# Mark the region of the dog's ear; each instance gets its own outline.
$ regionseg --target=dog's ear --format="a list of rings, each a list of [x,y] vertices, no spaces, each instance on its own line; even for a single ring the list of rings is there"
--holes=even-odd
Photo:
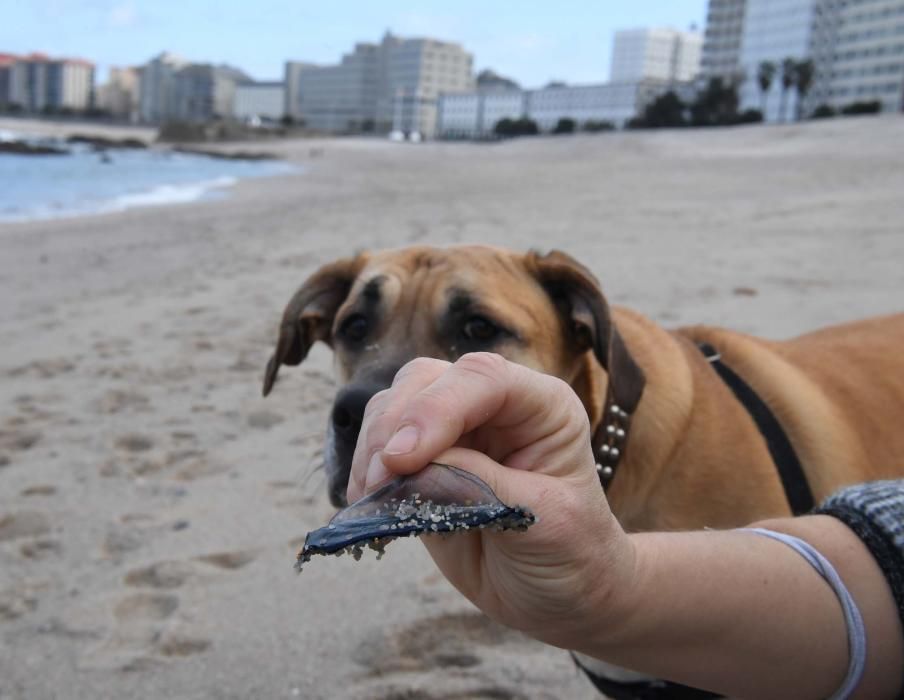
[[[304,360],[313,344],[319,340],[330,343],[332,324],[337,311],[347,297],[354,281],[367,262],[368,256],[362,253],[353,258],[342,259],[324,266],[314,273],[291,298],[283,313],[276,348],[267,365],[263,383],[263,395],[267,396],[271,391],[281,365],[298,365]]]
[[[597,361],[608,373],[613,397],[617,404],[630,414],[638,404],[645,385],[644,374],[629,352],[611,317],[608,304],[594,275],[583,265],[565,253],[555,250],[545,255],[533,251],[527,254],[526,264],[550,296],[564,321],[573,345],[578,352],[592,349]]]

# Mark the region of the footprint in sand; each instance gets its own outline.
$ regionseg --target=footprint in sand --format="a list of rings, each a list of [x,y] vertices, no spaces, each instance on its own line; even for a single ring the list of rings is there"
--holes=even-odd
[[[27,487],[20,492],[20,495],[24,497],[43,496],[49,496],[53,495],[57,492],[57,488],[53,485],[41,484]]]
[[[27,582],[0,591],[0,622],[11,621],[23,616],[33,611],[38,607],[40,590],[47,586],[43,584],[32,584]]]
[[[126,554],[142,547],[148,541],[148,535],[136,527],[127,525],[115,525],[110,527],[105,536],[102,546],[102,553],[108,558],[118,561]]]
[[[43,379],[49,379],[65,373],[71,372],[76,366],[73,362],[65,358],[57,358],[59,359],[38,360],[22,366],[8,370],[6,373],[8,377],[31,376]]]
[[[212,645],[209,640],[183,632],[179,628],[181,624],[174,617],[180,606],[178,597],[172,594],[140,592],[123,598],[113,607],[113,615],[117,625],[100,645],[87,651],[80,661],[79,666],[85,669],[116,669],[127,672],[135,672],[159,668],[167,658],[185,657],[205,651]]]
[[[0,450],[7,452],[22,452],[31,449],[42,437],[42,433],[37,430],[33,430],[20,427],[0,428]]]
[[[95,401],[93,405],[96,411],[105,414],[113,414],[128,410],[142,411],[148,409],[150,405],[150,399],[145,395],[133,390],[129,390],[113,389],[105,392],[102,397]]]
[[[363,642],[353,654],[353,659],[368,670],[371,674],[381,676],[393,673],[428,671],[434,669],[475,667],[482,662],[474,647],[492,646],[523,642],[523,637],[478,614],[463,613],[445,615],[421,620],[404,628],[379,632]]]
[[[182,586],[191,579],[205,575],[207,567],[212,567],[226,571],[233,571],[243,568],[257,557],[257,552],[253,550],[238,550],[208,554],[195,557],[193,562],[187,561],[162,561],[127,572],[123,581],[127,586],[160,589],[174,589]],[[208,565],[200,568],[198,563]]]
[[[264,429],[268,429],[285,421],[285,418],[280,414],[270,411],[262,410],[251,413],[247,419],[248,425],[253,428]]]
[[[0,516],[0,542],[29,537],[36,537],[48,534],[51,529],[50,521],[45,514],[35,511],[21,511]]]
[[[187,562],[173,561],[163,561],[125,573],[124,581],[126,585],[136,587],[146,587],[160,589],[172,589],[180,587],[196,573],[193,566]]]
[[[46,538],[48,539],[39,539],[21,544],[19,550],[21,555],[27,559],[40,560],[59,555],[62,551],[62,544],[56,539]]]
[[[179,606],[179,598],[174,595],[155,593],[136,593],[121,600],[114,606],[113,613],[117,621],[123,623],[165,620],[174,614]]]
[[[210,462],[207,458],[202,457],[188,461],[181,469],[174,473],[173,477],[178,481],[188,482],[217,475],[228,471],[229,467],[227,465]]]
[[[144,452],[153,448],[154,442],[150,437],[136,433],[131,433],[117,437],[114,443],[115,447],[130,452]]]
[[[236,570],[244,567],[257,557],[257,552],[250,550],[239,550],[231,552],[223,552],[200,556],[195,559],[201,562],[225,570]]]
[[[211,641],[207,639],[174,634],[163,638],[157,646],[158,653],[166,657],[182,657],[205,652],[211,645]]]

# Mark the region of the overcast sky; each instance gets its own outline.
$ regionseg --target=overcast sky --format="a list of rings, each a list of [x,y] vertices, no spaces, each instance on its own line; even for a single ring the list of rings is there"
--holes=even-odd
[[[287,59],[334,63],[357,41],[377,41],[387,29],[401,36],[427,36],[459,42],[475,56],[476,69],[491,68],[533,88],[554,79],[572,82],[603,82],[608,76],[613,32],[618,29],[646,26],[703,27],[707,0],[633,0],[629,2],[509,0],[463,0],[440,2],[400,0],[320,0],[316,3],[297,0],[0,0],[0,52],[23,53],[33,51],[92,59],[98,66],[101,79],[110,66],[141,64],[165,49],[191,60],[234,64],[258,79],[281,79],[283,62]]]

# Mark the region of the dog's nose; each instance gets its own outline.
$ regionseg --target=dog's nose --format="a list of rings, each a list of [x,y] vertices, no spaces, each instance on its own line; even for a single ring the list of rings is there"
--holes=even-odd
[[[359,384],[346,387],[338,395],[335,401],[332,414],[332,422],[336,437],[353,446],[356,442],[361,426],[364,412],[369,399],[382,388],[374,384]]]

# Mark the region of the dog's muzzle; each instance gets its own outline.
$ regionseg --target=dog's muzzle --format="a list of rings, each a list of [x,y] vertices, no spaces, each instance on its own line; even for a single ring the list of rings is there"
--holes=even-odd
[[[348,385],[337,394],[330,417],[325,450],[325,469],[327,474],[329,496],[333,506],[340,507],[347,505],[346,493],[353,456],[362,424],[365,408],[373,395],[389,386],[388,382],[373,380],[365,380]]]

